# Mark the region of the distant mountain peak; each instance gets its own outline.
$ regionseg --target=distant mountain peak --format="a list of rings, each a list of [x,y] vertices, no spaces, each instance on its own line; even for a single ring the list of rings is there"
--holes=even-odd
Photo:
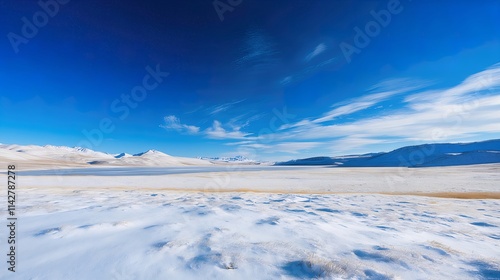
[[[77,146],[71,147],[63,146],[47,145],[41,146],[29,145],[31,146],[26,146],[26,147],[34,149],[39,149],[43,148],[49,150],[55,150],[73,152],[92,153],[103,153],[101,152],[97,152],[93,150],[86,148]]]
[[[118,159],[121,158],[131,157],[133,155],[131,155],[127,153],[121,153],[114,156],[114,157]]]
[[[91,152],[96,152],[93,150],[91,150],[87,148],[79,147],[76,146],[72,148],[75,149],[73,150],[80,152],[88,153]]]
[[[170,156],[166,154],[157,150],[151,149],[144,152],[135,154],[132,156],[140,156],[151,155],[155,155]]]

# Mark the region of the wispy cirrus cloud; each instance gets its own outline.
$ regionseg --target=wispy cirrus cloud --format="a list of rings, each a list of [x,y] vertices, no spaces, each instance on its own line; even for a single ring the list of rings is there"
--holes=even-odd
[[[330,142],[337,152],[347,152],[357,148],[369,147],[374,144],[405,142],[434,142],[448,140],[459,141],[485,134],[500,136],[500,72],[500,64],[496,64],[490,68],[466,78],[463,82],[455,86],[448,88],[418,91],[418,88],[410,87],[414,92],[404,98],[399,106],[384,114],[361,118],[350,122],[338,124],[334,123],[324,124],[338,116],[365,109],[401,93],[392,91],[368,95],[351,101],[326,113],[321,117],[311,120],[305,119],[285,128],[285,131],[279,131],[274,137],[284,142],[288,139],[301,140],[312,140],[323,139]]]
[[[333,120],[338,117],[351,114],[371,107],[382,102],[390,99],[397,95],[410,92],[430,85],[430,83],[421,81],[413,81],[409,79],[394,79],[390,80],[387,80],[371,87],[369,91],[373,93],[339,103],[332,105],[335,108],[326,113],[321,117],[317,118],[312,121],[314,123],[320,123]]]
[[[244,44],[240,52],[240,57],[235,60],[235,64],[239,67],[249,67],[258,70],[262,68],[266,68],[276,62],[276,56],[278,52],[275,47],[271,38],[262,30],[253,28],[247,32]]]
[[[315,47],[315,48],[313,51],[306,55],[305,60],[307,62],[311,61],[314,58],[324,52],[327,48],[327,46],[323,43],[322,43]]]
[[[500,137],[500,64],[496,64],[484,71],[471,75],[455,86],[443,88],[437,88],[429,81],[406,79],[392,79],[383,81],[367,89],[367,94],[360,97],[333,104],[331,109],[317,116],[308,117],[291,124],[283,125],[276,130],[263,135],[250,131],[245,133],[242,129],[246,127],[244,114],[232,118],[230,122],[224,124],[214,120],[211,126],[203,130],[194,126],[181,124],[177,118],[170,116],[165,118],[166,126],[181,131],[191,131],[210,139],[237,140],[225,144],[241,149],[257,151],[264,153],[285,153],[292,154],[305,151],[313,151],[317,148],[323,151],[328,150],[337,155],[355,152],[371,151],[375,145],[389,145],[400,146],[409,143],[438,142],[447,140],[458,141],[474,140],[485,135]],[[351,115],[368,109],[368,114],[356,114],[356,118],[339,120],[340,117]],[[382,104],[388,105],[383,112],[374,109]]]
[[[246,100],[244,99],[242,100],[240,100],[223,104],[212,107],[207,109],[210,115],[212,115],[220,113],[226,111],[235,105],[244,101]]]
[[[267,114],[265,113],[246,113],[230,118],[227,124],[231,128],[239,130],[248,126],[253,122],[258,120],[262,118]]]
[[[337,60],[337,57],[334,57],[330,58],[320,62],[313,65],[306,66],[302,68],[294,73],[287,76],[279,81],[280,84],[284,86],[288,85],[292,83],[297,82],[301,80],[315,72],[320,70],[330,64]]]
[[[335,120],[336,118],[348,115],[367,109],[401,94],[411,92],[428,86],[431,83],[422,81],[415,81],[408,79],[390,79],[392,80],[387,80],[373,86],[368,91],[371,93],[359,97],[346,100],[332,105],[332,109],[321,116],[311,119],[305,119],[296,123],[281,125],[280,130],[296,127],[314,124],[318,124]]]

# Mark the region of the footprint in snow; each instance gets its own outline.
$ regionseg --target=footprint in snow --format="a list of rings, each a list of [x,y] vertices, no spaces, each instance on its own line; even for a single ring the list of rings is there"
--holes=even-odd
[[[56,227],[58,228],[51,228],[39,231],[39,232],[34,235],[37,236],[37,237],[46,235],[50,234],[54,234],[60,232],[62,230],[61,227]]]
[[[341,213],[341,211],[335,209],[325,208],[319,208],[314,210],[318,211],[332,213]]]
[[[241,207],[241,206],[236,205],[232,204],[223,204],[219,206],[219,207],[225,211],[230,212],[234,212],[242,208]]]
[[[169,242],[163,241],[159,241],[161,242],[157,242],[151,245],[154,248],[158,250],[160,250],[168,246]]]
[[[356,212],[352,212],[351,214],[357,217],[366,217],[369,215],[362,213]]]
[[[494,225],[483,222],[472,222],[471,224],[476,226],[485,227],[497,227]]]
[[[275,216],[271,217],[265,219],[262,219],[257,222],[258,225],[265,224],[274,225],[278,225],[279,221],[279,218]]]

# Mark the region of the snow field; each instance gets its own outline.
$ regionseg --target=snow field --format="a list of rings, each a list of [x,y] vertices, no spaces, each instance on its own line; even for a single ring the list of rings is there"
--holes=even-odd
[[[109,191],[70,189],[53,191],[33,188],[19,191],[18,271],[13,279],[22,279],[497,279],[500,275],[500,200],[467,200],[391,195],[366,195],[346,194],[340,195],[183,192],[179,191],[123,190]],[[12,279],[4,268],[0,273],[2,279]]]

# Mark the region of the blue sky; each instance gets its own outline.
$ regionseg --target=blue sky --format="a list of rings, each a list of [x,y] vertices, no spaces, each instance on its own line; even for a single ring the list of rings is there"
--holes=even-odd
[[[385,151],[406,145],[434,142],[457,142],[500,138],[500,11],[500,1],[326,1],[285,0],[269,1],[115,1],[41,0],[48,5],[45,11],[38,1],[0,1],[0,33],[5,35],[0,42],[0,143],[81,146],[111,153],[127,152],[132,153],[153,149],[180,156],[244,155],[254,159],[279,160],[315,156]],[[26,24],[39,24],[34,33]]]

